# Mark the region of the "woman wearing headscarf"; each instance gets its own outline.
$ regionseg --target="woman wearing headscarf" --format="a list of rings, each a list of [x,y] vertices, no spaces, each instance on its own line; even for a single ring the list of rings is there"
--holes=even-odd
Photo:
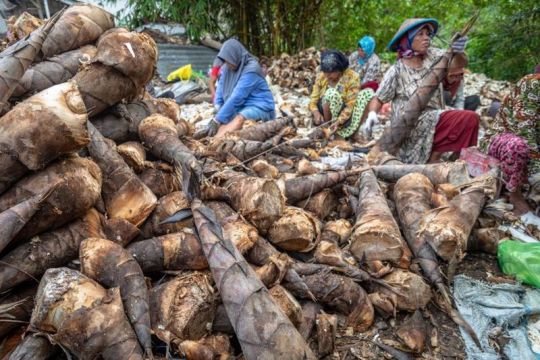
[[[434,66],[443,54],[443,50],[431,47],[431,41],[438,29],[438,22],[434,19],[407,19],[402,25],[388,45],[389,49],[398,53],[398,61],[386,72],[378,89],[369,106],[369,113],[361,128],[364,133],[369,133],[372,126],[378,122],[377,114],[383,103],[392,102],[390,121],[402,114],[410,99]],[[466,110],[445,110],[441,82],[418,119],[417,124],[402,145],[397,155],[404,163],[416,163],[439,162],[443,153],[447,152],[458,153],[464,148],[477,145],[479,122],[479,117],[475,112]],[[450,45],[455,56],[464,56],[464,49],[467,41],[467,37],[460,37]]]
[[[360,90],[360,84],[359,75],[353,70],[349,68],[349,63],[347,57],[339,51],[335,50],[329,50],[322,53],[321,58],[320,72],[317,76],[310,98],[309,109],[313,116],[314,125],[319,125],[328,121],[332,121],[331,129],[343,138],[347,138],[354,134],[359,126],[366,106],[375,92],[371,89]]]
[[[500,166],[503,174],[503,178],[510,202],[514,205],[514,211],[519,215],[531,211],[521,192],[521,187],[529,181],[530,187],[529,196],[535,203],[540,203],[540,77],[540,64],[535,68],[535,73],[527,75],[520,80],[512,92],[504,100],[494,120],[481,141],[480,147],[501,162]]]
[[[378,84],[380,73],[380,60],[375,51],[374,53],[376,44],[374,38],[370,36],[364,36],[357,42],[358,48],[349,57],[350,67],[359,74],[362,88],[366,87],[368,85],[376,91],[376,84]]]
[[[258,60],[246,50],[244,46],[236,39],[229,39],[224,43],[217,56],[224,64],[221,68],[214,104],[220,108],[205,130],[205,135],[219,137],[228,132],[240,129],[246,119],[266,121],[275,119],[275,106],[273,97],[265,78]]]

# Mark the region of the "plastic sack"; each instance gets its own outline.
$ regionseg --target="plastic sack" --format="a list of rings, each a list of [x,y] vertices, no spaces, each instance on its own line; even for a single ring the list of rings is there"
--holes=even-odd
[[[181,67],[168,74],[167,79],[170,82],[176,80],[188,80],[191,78],[192,74],[192,67],[191,63]]]
[[[513,275],[520,281],[526,284],[531,285],[537,288],[540,288],[540,243],[525,243],[509,240],[505,240],[499,244],[497,253],[499,265],[504,273],[508,275]]]
[[[474,147],[469,148],[462,148],[460,155],[460,159],[466,162],[469,173],[471,176],[476,177],[486,173],[491,169],[500,165],[498,160],[488,155],[481,152],[478,148]]]

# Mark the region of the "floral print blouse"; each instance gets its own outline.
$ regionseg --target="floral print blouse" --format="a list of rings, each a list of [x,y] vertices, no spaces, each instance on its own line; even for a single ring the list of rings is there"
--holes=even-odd
[[[506,132],[510,132],[523,138],[528,144],[530,148],[528,167],[529,174],[540,173],[540,74],[529,74],[521,79],[513,90],[504,100],[491,126],[486,132],[485,137],[481,140],[480,145],[483,150],[487,151],[492,138],[496,135]]]
[[[359,75],[350,68],[345,70],[341,78],[335,87],[341,95],[345,106],[339,115],[337,121],[338,123],[343,124],[351,117],[356,101],[356,99],[360,90]],[[318,103],[325,93],[329,86],[328,81],[323,73],[319,72],[315,81],[310,98],[309,109],[312,112],[318,109]]]

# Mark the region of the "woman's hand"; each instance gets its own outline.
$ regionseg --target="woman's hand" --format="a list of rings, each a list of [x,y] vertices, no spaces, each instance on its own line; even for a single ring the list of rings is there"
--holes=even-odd
[[[198,131],[193,135],[193,138],[198,140],[203,138],[206,137],[211,137],[215,135],[218,131],[220,124],[217,120],[213,119],[205,126],[205,127]]]
[[[459,37],[451,44],[452,52],[455,53],[464,53],[466,45],[468,41],[468,37],[466,36],[463,36]]]
[[[323,123],[324,121],[324,119],[321,113],[317,110],[316,110],[312,112],[313,118],[313,123],[317,126]]]
[[[341,124],[337,121],[329,127],[330,133],[330,134],[334,134],[336,131],[337,133],[337,131]]]
[[[370,111],[365,121],[361,126],[360,129],[364,137],[364,138],[369,139],[371,136],[373,126],[375,126],[379,122],[377,113],[374,111]]]

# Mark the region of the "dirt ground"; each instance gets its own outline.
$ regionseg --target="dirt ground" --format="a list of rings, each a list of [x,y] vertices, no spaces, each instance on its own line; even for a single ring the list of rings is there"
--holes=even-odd
[[[362,359],[369,360],[398,358],[391,356],[388,352],[383,350],[373,342],[373,338],[379,333],[378,340],[382,340],[387,344],[399,349],[405,350],[404,346],[400,344],[394,333],[396,328],[411,314],[400,312],[395,319],[383,319],[378,313],[374,326],[367,332],[351,336],[341,329],[337,342],[337,352],[325,359],[340,360]],[[466,359],[463,341],[456,324],[432,302],[422,314],[428,326],[428,337],[425,351],[421,354],[412,354],[404,352],[395,356],[403,355],[399,359],[441,359],[445,360],[458,359]],[[457,270],[456,274],[464,274],[473,278],[494,282],[513,282],[513,280],[504,276],[499,269],[496,256],[482,253],[471,253],[461,262]]]

